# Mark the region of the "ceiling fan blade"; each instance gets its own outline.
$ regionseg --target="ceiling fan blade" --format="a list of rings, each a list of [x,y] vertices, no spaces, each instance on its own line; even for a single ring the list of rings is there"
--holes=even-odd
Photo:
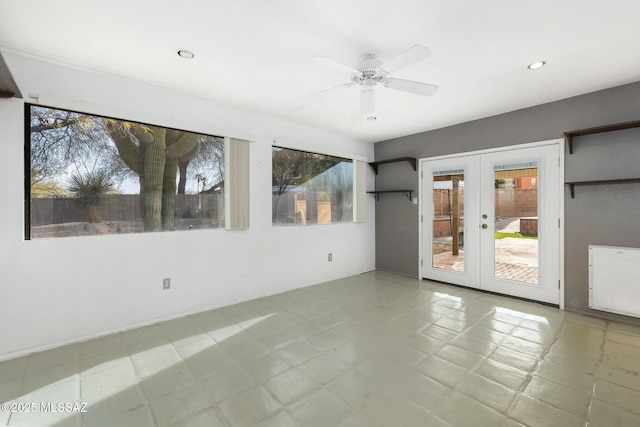
[[[320,98],[350,87],[356,85],[356,83],[352,82],[350,82],[326,89],[309,95],[305,96],[305,99],[309,99]]]
[[[438,86],[425,83],[402,79],[392,78],[386,78],[383,82],[383,86],[393,89],[407,92],[412,93],[419,95],[426,96],[430,96],[434,94],[438,90]]]
[[[292,107],[292,110],[298,110],[306,108],[312,105],[325,99],[334,94],[342,92],[343,90],[355,85],[357,84],[352,82],[351,83],[347,83],[336,86],[308,95],[303,98],[303,102],[299,104]]]
[[[345,65],[326,57],[317,57],[312,59],[318,63],[339,71],[350,74],[357,74],[359,71],[349,66]]]
[[[375,93],[373,88],[365,88],[361,91],[360,102],[360,111],[362,115],[371,114],[375,109]]]
[[[380,68],[389,74],[399,70],[428,57],[431,55],[431,51],[427,47],[417,44],[400,53],[394,57],[380,65]]]

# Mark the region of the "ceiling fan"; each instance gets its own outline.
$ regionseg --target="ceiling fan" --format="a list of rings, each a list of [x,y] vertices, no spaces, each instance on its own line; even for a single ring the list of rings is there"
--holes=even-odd
[[[360,113],[365,115],[375,111],[375,87],[379,84],[388,88],[407,92],[423,96],[431,96],[437,91],[438,86],[410,80],[388,77],[392,73],[404,68],[430,56],[431,52],[427,47],[416,44],[385,62],[380,61],[375,54],[365,54],[360,60],[352,66],[344,65],[329,58],[323,57],[313,58],[319,63],[350,75],[350,82],[317,93],[311,96],[323,95],[341,89],[347,88],[356,85],[360,85]]]

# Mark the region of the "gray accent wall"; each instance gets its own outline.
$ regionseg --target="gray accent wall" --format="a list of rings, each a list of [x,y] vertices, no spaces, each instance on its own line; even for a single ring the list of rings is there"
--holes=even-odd
[[[561,138],[565,131],[636,120],[640,120],[640,82],[629,84],[435,130],[375,143],[375,160],[382,160],[405,156],[424,158]],[[629,323],[640,324],[639,319],[588,309],[588,244],[640,247],[640,184],[627,184],[586,187],[576,187],[576,197],[572,200],[567,187],[564,194],[565,212],[565,309]],[[590,180],[614,178],[640,177],[640,128],[574,138],[574,155],[565,147],[565,181]],[[376,205],[376,268],[415,277],[419,275],[418,244],[418,205],[412,203],[401,193],[382,194]],[[380,165],[375,188],[379,190],[401,188],[414,189],[417,197],[418,175],[406,162]]]

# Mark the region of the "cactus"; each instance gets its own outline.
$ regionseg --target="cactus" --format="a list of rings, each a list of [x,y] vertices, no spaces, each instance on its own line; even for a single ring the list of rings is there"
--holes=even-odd
[[[142,125],[110,120],[107,126],[107,130],[114,141],[120,156],[127,165],[131,169],[139,175],[141,184],[140,191],[142,217],[145,231],[173,230],[174,221],[176,186],[176,178],[178,167],[178,163],[182,157],[189,156],[197,145],[199,136],[193,133],[159,127]]]

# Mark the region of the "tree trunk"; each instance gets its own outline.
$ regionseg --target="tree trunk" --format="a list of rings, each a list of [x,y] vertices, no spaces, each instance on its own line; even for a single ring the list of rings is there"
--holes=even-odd
[[[182,158],[178,163],[179,169],[179,180],[177,194],[185,194],[186,185],[187,177],[187,168],[190,161],[191,160],[188,160],[184,161]]]
[[[102,221],[98,206],[89,206],[87,207],[87,211],[88,219],[89,223],[101,223]]]
[[[452,255],[459,255],[459,227],[460,221],[459,188],[459,177],[452,177],[452,214],[453,218],[452,229]]]
[[[186,185],[188,164],[198,152],[199,144],[199,136],[191,133],[174,130],[168,130],[165,137],[166,151],[166,161],[163,176],[162,209],[162,230],[173,230],[175,214],[176,194],[184,194]],[[176,176],[179,167],[180,173],[180,181],[176,191]]]
[[[180,172],[180,177],[177,194],[185,194],[187,177],[187,169],[190,162],[197,154],[200,146],[199,141],[200,137],[196,134],[175,130],[169,130],[166,135],[166,155],[167,159],[176,159]],[[174,171],[173,176],[177,175]]]

